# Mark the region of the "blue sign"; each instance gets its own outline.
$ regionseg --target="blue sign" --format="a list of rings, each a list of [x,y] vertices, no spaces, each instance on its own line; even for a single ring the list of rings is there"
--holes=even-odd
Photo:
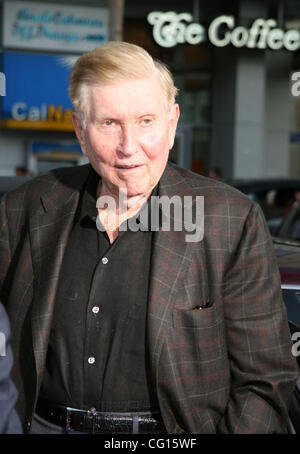
[[[3,11],[3,44],[5,48],[46,50],[61,51],[69,53],[80,53],[88,51],[102,44],[108,40],[109,22],[109,13],[108,8],[101,8],[97,7],[51,4],[40,2],[5,1]]]
[[[70,153],[75,153],[81,155],[82,155],[82,153],[80,145],[76,142],[69,144],[64,143],[60,142],[32,142],[31,147],[31,152],[34,154],[50,154],[54,152],[57,153],[57,152]]]
[[[71,69],[77,57],[45,54],[12,52],[9,51],[2,54],[2,65],[3,71],[6,77],[6,96],[2,98],[1,119],[7,121],[1,124],[7,127],[18,127],[42,129],[72,130],[72,125],[71,121],[72,107],[68,94],[68,79],[70,75]]]

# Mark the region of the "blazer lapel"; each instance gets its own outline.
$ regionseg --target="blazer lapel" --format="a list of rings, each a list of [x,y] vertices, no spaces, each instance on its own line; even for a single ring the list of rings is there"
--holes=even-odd
[[[149,289],[148,328],[148,342],[154,381],[158,367],[158,362],[161,350],[171,323],[174,303],[179,289],[184,287],[184,281],[188,270],[192,262],[192,256],[195,249],[195,243],[186,241],[186,232],[182,231],[162,231],[161,227],[159,231],[154,233],[153,248]],[[188,185],[183,177],[175,169],[170,170],[168,166],[161,179],[159,187],[159,196],[166,196],[170,198],[176,195],[182,196],[189,193]],[[204,264],[204,259],[200,254],[200,259]]]
[[[37,212],[30,220],[30,237],[32,254],[34,279],[34,296],[32,310],[32,333],[33,345],[36,362],[38,381],[38,390],[40,385],[41,373],[43,370],[46,357],[52,317],[58,280],[63,257],[68,238],[79,201],[80,191],[80,186],[76,188],[63,185],[56,180],[46,190],[42,190],[44,195],[40,198],[40,206]]]

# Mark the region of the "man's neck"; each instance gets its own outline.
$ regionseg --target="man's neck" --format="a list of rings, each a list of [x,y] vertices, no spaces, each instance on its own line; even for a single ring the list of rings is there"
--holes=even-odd
[[[120,189],[118,194],[111,192],[103,185],[102,185],[100,180],[97,192],[97,205],[99,218],[107,233],[111,244],[113,243],[118,236],[120,225],[127,220],[139,212],[142,207],[148,200],[152,192],[152,188],[145,193],[131,196],[127,196],[127,191]]]

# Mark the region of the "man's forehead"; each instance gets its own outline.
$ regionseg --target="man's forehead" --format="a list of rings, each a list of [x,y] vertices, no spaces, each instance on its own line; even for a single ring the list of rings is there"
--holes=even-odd
[[[122,91],[126,93],[133,94],[136,90],[143,91],[147,94],[149,87],[158,91],[158,92],[163,91],[163,88],[160,80],[157,75],[152,75],[142,78],[117,78],[116,80],[103,82],[95,83],[90,85],[90,90],[94,95],[101,92],[101,94],[118,92]]]
[[[90,112],[96,117],[110,116],[114,113],[117,114],[127,113],[143,115],[157,112],[164,108],[166,99],[161,86],[158,80],[153,78],[134,80],[123,80],[109,84],[98,84],[91,87],[89,99],[90,105]]]

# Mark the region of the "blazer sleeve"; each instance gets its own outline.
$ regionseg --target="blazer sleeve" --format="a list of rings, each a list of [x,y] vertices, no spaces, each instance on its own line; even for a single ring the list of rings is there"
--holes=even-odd
[[[257,204],[253,204],[245,223],[243,233],[231,252],[233,258],[227,270],[224,286],[224,310],[227,332],[227,345],[232,379],[231,394],[225,413],[219,422],[217,429],[218,433],[280,433],[285,432],[288,416],[288,408],[298,373],[297,363],[291,352],[292,344],[284,305],[281,294],[280,277],[273,248],[273,243],[261,209]]]
[[[0,205],[0,299],[4,306],[6,306],[7,298],[9,291],[10,284],[7,281],[7,277],[8,271],[11,261],[11,254],[9,234],[8,221],[6,210],[6,195],[4,195],[1,200]]]
[[[22,430],[21,423],[14,407],[18,396],[17,391],[10,377],[13,360],[12,351],[10,345],[10,336],[9,321],[4,308],[2,304],[0,304],[0,434],[21,434]]]

